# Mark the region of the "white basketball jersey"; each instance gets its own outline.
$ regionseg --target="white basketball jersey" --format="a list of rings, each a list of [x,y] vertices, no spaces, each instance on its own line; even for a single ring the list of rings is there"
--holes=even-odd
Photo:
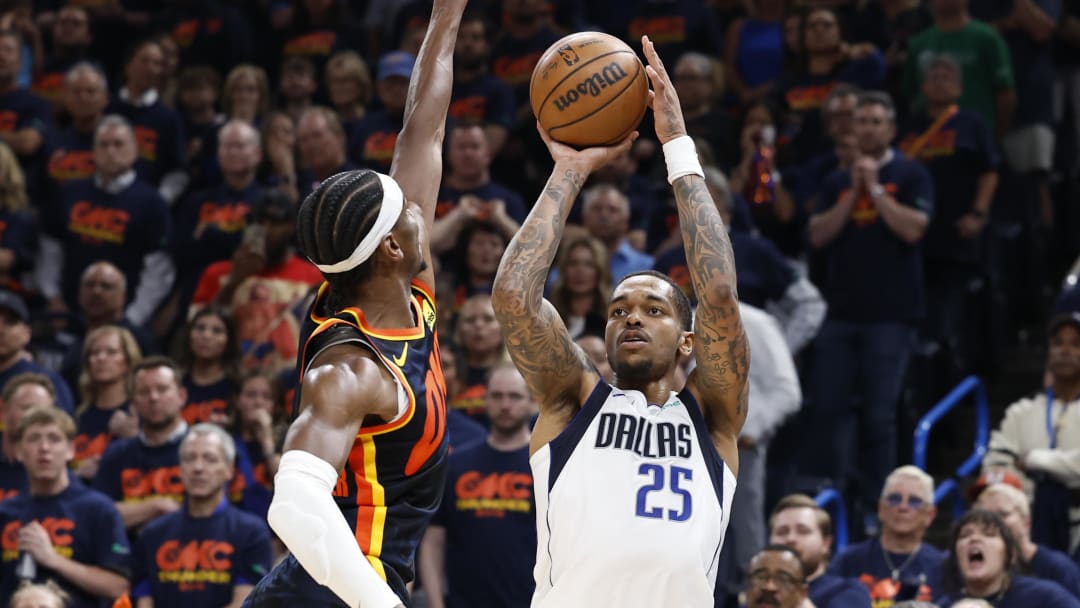
[[[719,456],[711,440],[701,410],[690,392],[673,393],[664,405],[649,405],[641,392],[618,389],[600,381],[580,411],[562,433],[532,456],[538,537],[533,608],[562,608],[610,606],[633,607],[698,608],[712,606],[718,561],[736,483],[735,476]]]

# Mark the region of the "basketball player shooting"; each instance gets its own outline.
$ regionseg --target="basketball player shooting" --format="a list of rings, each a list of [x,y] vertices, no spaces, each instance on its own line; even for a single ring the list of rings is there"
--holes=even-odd
[[[446,462],[445,387],[439,358],[433,274],[427,236],[433,222],[442,165],[443,132],[451,93],[454,43],[466,0],[435,0],[429,25],[411,77],[403,128],[398,136],[390,176],[362,169],[328,177],[300,206],[297,231],[302,251],[321,271],[326,280],[312,306],[301,337],[298,415],[287,434],[267,521],[289,549],[291,555],[259,582],[244,604],[251,607],[339,607],[388,608],[405,605],[417,545],[443,494]]]
[[[542,405],[530,446],[538,519],[538,545],[533,608],[591,606],[712,606],[718,556],[728,521],[738,467],[737,438],[747,413],[748,346],[739,315],[733,254],[721,217],[707,189],[694,146],[686,131],[675,89],[650,40],[643,38],[657,136],[664,147],[669,182],[673,185],[687,258],[699,304],[694,321],[688,299],[670,279],[653,271],[631,274],[615,286],[609,303],[605,338],[607,353],[616,377],[613,386],[603,382],[584,352],[571,339],[555,308],[541,295],[572,204],[588,175],[627,149],[635,135],[613,147],[576,150],[554,141],[540,129],[556,165],[542,195],[505,253],[494,283],[493,303],[510,355]],[[675,379],[678,359],[693,354],[697,365],[682,388]]]

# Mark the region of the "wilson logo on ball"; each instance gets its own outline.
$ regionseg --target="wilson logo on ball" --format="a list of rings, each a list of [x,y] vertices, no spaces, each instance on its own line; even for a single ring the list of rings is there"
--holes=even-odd
[[[557,110],[564,111],[585,96],[595,97],[599,95],[602,90],[617,83],[627,77],[628,73],[616,62],[612,62],[587,78],[565,93],[557,97],[554,101]]]

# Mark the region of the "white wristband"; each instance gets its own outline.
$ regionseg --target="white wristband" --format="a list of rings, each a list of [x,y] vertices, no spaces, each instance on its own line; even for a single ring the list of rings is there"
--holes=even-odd
[[[667,167],[669,184],[673,184],[675,180],[681,177],[693,174],[704,178],[704,173],[697,154],[696,146],[690,136],[684,135],[663,144],[663,151]]]

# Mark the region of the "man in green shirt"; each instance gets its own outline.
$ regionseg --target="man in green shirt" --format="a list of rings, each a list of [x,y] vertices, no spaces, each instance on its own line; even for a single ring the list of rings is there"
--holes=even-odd
[[[910,40],[904,77],[904,92],[918,104],[924,103],[920,90],[924,70],[931,60],[939,54],[950,54],[962,67],[963,94],[958,101],[959,106],[982,114],[1000,137],[1007,132],[1016,104],[1014,79],[1009,52],[1004,40],[991,26],[970,17],[968,10],[968,0],[932,0],[931,4],[934,20],[934,24]]]

